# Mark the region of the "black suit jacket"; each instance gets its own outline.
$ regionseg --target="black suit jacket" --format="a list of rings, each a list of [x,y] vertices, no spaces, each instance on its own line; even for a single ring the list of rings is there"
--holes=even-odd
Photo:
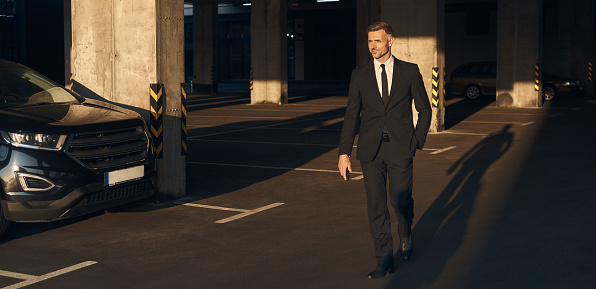
[[[361,161],[369,161],[373,160],[380,145],[382,130],[386,122],[390,140],[388,144],[392,153],[391,158],[395,160],[401,160],[414,157],[416,149],[422,149],[430,126],[431,118],[431,107],[418,66],[415,64],[402,61],[394,57],[394,66],[392,83],[388,103],[385,107],[379,91],[374,70],[373,61],[361,67],[355,69],[352,73],[345,116],[340,139],[339,154],[351,154],[357,127],[360,119],[357,159]],[[412,111],[412,99],[418,112],[418,121],[414,127]]]

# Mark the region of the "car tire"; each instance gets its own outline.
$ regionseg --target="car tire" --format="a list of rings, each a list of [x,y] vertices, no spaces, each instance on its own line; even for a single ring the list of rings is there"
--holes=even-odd
[[[542,96],[544,100],[549,101],[550,101],[556,98],[558,94],[558,92],[555,86],[551,85],[544,85],[543,88],[543,92]]]
[[[0,204],[0,240],[3,237],[10,223],[4,216],[4,214],[2,210],[2,206]]]
[[[471,100],[475,100],[482,96],[482,92],[481,88],[477,85],[472,84],[467,86],[464,91],[464,95],[469,99]]]

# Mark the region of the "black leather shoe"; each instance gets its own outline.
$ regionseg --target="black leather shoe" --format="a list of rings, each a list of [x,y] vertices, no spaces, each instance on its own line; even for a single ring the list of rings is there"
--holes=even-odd
[[[393,260],[388,264],[378,264],[374,271],[373,271],[368,274],[368,278],[371,279],[378,279],[384,277],[387,273],[391,274],[395,272],[395,266]]]
[[[413,250],[414,247],[413,242],[411,234],[408,238],[400,238],[400,249],[402,257],[403,260],[407,260],[411,257]]]

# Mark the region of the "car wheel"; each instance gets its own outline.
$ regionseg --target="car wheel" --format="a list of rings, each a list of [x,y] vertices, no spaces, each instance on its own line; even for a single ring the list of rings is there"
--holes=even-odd
[[[0,205],[0,238],[1,240],[3,236],[10,223],[10,221],[6,220],[2,211],[2,207]]]
[[[546,85],[544,86],[543,87],[543,99],[549,101],[555,99],[558,93],[556,87],[555,87],[551,85]]]
[[[471,85],[467,86],[464,92],[466,97],[469,99],[474,100],[482,96],[482,92],[479,86],[477,85]]]

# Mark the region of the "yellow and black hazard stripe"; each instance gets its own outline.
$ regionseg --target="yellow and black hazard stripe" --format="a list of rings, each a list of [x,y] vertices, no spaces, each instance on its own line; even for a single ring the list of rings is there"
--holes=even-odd
[[[156,83],[154,84],[150,84],[150,110],[151,108],[150,125],[151,134],[156,150],[157,158],[163,158],[163,97],[164,85],[161,83]]]
[[[432,70],[432,103],[433,107],[438,107],[439,103],[439,68],[437,67],[433,67]]]
[[[250,73],[250,89],[252,92],[253,88],[253,69],[251,66]]]
[[[72,91],[75,91],[73,90],[74,86],[74,78],[72,72],[70,75],[68,87],[67,88]]]
[[[187,119],[186,103],[187,95],[185,89],[186,84],[185,83],[181,83],[181,135],[181,154],[182,156],[186,156],[187,152],[187,146],[186,142],[187,140],[187,136],[186,117]]]
[[[593,64],[592,66],[592,62],[590,59],[588,62],[588,81],[591,82],[592,82],[592,75],[593,71],[592,68]]]
[[[534,84],[535,91],[539,91],[540,89],[540,66],[539,64],[535,64],[535,86]]]

